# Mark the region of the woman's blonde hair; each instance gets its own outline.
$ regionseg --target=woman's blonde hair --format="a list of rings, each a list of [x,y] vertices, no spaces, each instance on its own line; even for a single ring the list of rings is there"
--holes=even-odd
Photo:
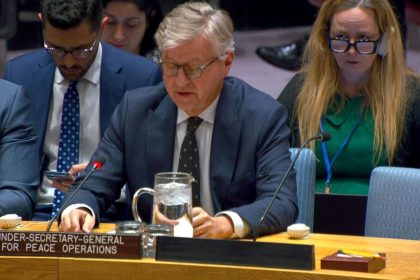
[[[327,109],[339,91],[339,83],[338,68],[333,53],[328,49],[327,39],[329,35],[332,18],[338,12],[357,7],[373,11],[376,22],[382,35],[386,34],[387,40],[383,42],[386,46],[387,51],[384,56],[378,55],[373,63],[369,74],[362,89],[365,97],[364,104],[372,111],[374,122],[374,159],[378,160],[385,152],[391,164],[395,158],[399,143],[405,130],[404,123],[408,100],[407,77],[411,73],[405,65],[404,54],[400,30],[397,20],[392,8],[387,0],[327,0],[321,8],[315,22],[303,56],[303,71],[305,75],[305,80],[297,100],[297,104],[294,115],[298,122],[300,139],[308,139],[318,133],[321,119],[326,113]]]

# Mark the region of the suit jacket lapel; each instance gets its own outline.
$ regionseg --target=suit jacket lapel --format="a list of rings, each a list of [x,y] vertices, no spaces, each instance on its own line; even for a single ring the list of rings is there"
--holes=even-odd
[[[27,90],[32,93],[29,94],[33,108],[33,112],[37,114],[37,118],[34,118],[35,124],[40,136],[40,148],[42,154],[42,149],[45,137],[46,128],[48,124],[48,117],[50,109],[51,100],[54,77],[56,66],[54,62],[51,57],[47,54],[44,55],[46,56],[42,58],[39,64],[39,68],[35,69],[32,74],[30,78],[32,82],[32,85],[29,85]]]
[[[101,135],[103,135],[105,131],[109,124],[110,119],[115,107],[119,104],[120,100],[126,89],[124,76],[120,74],[122,66],[117,59],[109,46],[102,44],[102,60],[101,64],[100,85],[100,123]]]
[[[172,171],[173,165],[173,160],[174,142],[176,130],[177,109],[175,105],[171,100],[169,96],[165,96],[160,105],[154,110],[149,110],[147,122],[148,123],[147,142],[147,163],[149,170],[147,173],[153,176],[157,173],[162,172],[168,172]],[[153,177],[148,179],[153,183]]]
[[[214,204],[216,213],[222,210],[221,195],[226,193],[228,190],[234,173],[236,162],[242,125],[241,121],[238,116],[237,108],[239,103],[237,99],[238,94],[232,90],[230,85],[228,82],[224,82],[224,86],[220,95],[216,111],[213,133],[210,162],[210,182],[212,190]]]

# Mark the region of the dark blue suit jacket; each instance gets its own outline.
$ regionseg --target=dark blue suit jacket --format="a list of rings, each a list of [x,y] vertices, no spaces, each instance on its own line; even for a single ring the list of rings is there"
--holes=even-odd
[[[102,136],[108,126],[111,115],[127,90],[158,84],[162,79],[161,73],[157,64],[143,57],[118,50],[102,42],[102,57],[100,79],[100,123]],[[56,66],[51,56],[43,49],[19,57],[12,60],[7,63],[5,73],[5,79],[24,86],[31,101],[37,129],[40,134],[40,155],[42,155],[42,150],[44,143],[52,94],[52,90],[55,70]]]
[[[290,132],[286,124],[287,113],[284,107],[267,95],[260,92],[236,78],[226,78],[217,106],[212,138],[210,172],[210,181],[215,211],[228,210],[235,211],[255,229],[265,209],[290,163],[289,144],[288,140]],[[131,195],[140,187],[153,186],[155,173],[172,171],[174,143],[176,131],[177,108],[167,94],[163,84],[152,87],[139,89],[128,92],[116,110],[111,120],[110,126],[105,133],[103,140],[93,157],[104,156],[107,161],[103,168],[93,174],[72,201],[76,203],[85,203],[93,208],[96,214],[102,213],[112,201],[118,198],[121,187],[127,182]],[[270,233],[285,230],[287,226],[293,223],[297,216],[297,201],[295,175],[293,172],[287,179],[262,228],[261,233]],[[141,215],[146,220],[150,218],[151,198],[143,195],[139,202]]]
[[[34,197],[39,183],[39,177],[38,168],[39,164],[38,147],[38,136],[33,126],[29,100],[26,96],[22,87],[0,79],[0,216],[13,213],[20,215],[23,219],[28,220],[32,217],[33,202],[32,197]]]

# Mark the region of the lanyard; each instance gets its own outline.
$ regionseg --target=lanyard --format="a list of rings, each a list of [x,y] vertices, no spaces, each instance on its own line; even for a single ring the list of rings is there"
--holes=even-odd
[[[330,192],[330,184],[332,176],[332,167],[337,157],[348,144],[351,138],[356,130],[360,124],[363,117],[365,115],[366,109],[365,109],[359,117],[359,118],[356,123],[353,127],[350,132],[337,151],[334,155],[331,161],[330,160],[328,153],[327,145],[326,142],[322,142],[321,145],[327,176],[326,183],[325,192],[328,193]],[[325,117],[321,120],[320,127],[321,132],[324,132],[325,121]]]

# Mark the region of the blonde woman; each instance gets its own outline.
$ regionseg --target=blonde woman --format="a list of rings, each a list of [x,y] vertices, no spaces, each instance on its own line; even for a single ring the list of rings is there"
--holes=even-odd
[[[417,103],[416,95],[420,92],[420,81],[405,65],[400,30],[392,8],[387,0],[331,0],[324,3],[314,24],[304,55],[304,66],[302,72],[293,78],[282,92],[278,100],[289,108],[289,122],[293,131],[292,144],[298,146],[301,140],[307,139],[321,131],[331,133],[332,139],[326,144],[317,143],[312,145],[317,157],[317,173],[316,192],[324,192],[367,195],[368,191],[368,182],[371,171],[375,166],[392,165],[419,166],[420,159],[419,154],[414,146],[419,138],[418,119],[414,110]]]

